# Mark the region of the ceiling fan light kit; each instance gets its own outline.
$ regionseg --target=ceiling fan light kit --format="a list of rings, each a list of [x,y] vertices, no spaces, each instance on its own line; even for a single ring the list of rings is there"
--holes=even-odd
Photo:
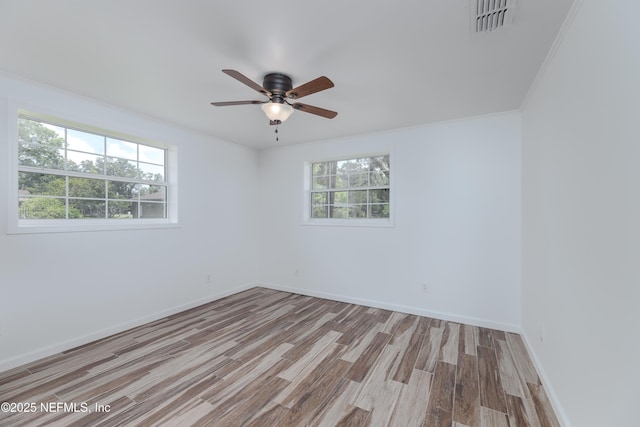
[[[270,73],[265,76],[261,86],[237,71],[223,68],[223,72],[265,96],[269,97],[268,101],[253,100],[247,101],[237,101],[211,102],[215,106],[225,106],[255,104],[261,104],[261,108],[269,119],[271,125],[278,125],[288,119],[295,109],[308,113],[331,119],[337,116],[337,112],[306,104],[296,102],[290,103],[287,99],[293,100],[334,87],[333,81],[324,76],[319,77],[293,89],[291,77],[281,73]]]
[[[269,119],[271,121],[278,121],[282,123],[287,120],[294,110],[292,106],[285,102],[280,103],[271,101],[273,102],[266,102],[261,105],[261,108]]]

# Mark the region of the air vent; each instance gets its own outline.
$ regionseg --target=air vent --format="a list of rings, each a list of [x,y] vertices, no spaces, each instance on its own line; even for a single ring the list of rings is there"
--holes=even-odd
[[[494,31],[507,26],[512,22],[516,0],[471,0],[472,18],[472,31],[478,33]]]

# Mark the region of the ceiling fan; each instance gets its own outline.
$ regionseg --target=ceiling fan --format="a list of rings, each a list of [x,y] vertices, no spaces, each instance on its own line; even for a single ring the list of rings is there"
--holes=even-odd
[[[269,119],[271,125],[277,125],[283,122],[296,110],[331,119],[337,116],[337,112],[297,102],[292,103],[287,100],[294,100],[334,87],[333,83],[329,78],[322,76],[294,88],[290,77],[281,73],[269,73],[264,78],[262,87],[236,70],[222,69],[223,72],[269,98],[265,101],[257,100],[218,102],[210,102],[215,106],[227,106],[253,104],[261,104],[261,108]]]

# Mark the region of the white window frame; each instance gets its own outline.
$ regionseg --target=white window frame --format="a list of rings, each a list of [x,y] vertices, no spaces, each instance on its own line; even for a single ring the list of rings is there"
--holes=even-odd
[[[319,159],[304,162],[303,197],[303,225],[317,226],[362,227],[395,227],[395,217],[394,213],[395,207],[395,192],[394,190],[395,174],[393,170],[393,154],[391,150],[383,152],[364,153],[348,154],[330,158]],[[311,218],[312,170],[312,164],[317,163],[349,160],[358,158],[377,157],[380,156],[389,156],[389,218]]]
[[[7,170],[9,174],[8,181],[9,185],[8,194],[7,230],[9,234],[106,231],[169,228],[179,227],[178,219],[177,192],[177,147],[170,145],[87,124],[87,120],[79,121],[61,118],[62,114],[51,113],[44,108],[35,107],[9,100],[7,111]],[[18,198],[19,200],[18,177],[20,169],[18,162],[19,145],[18,136],[18,120],[20,116],[60,126],[114,138],[166,150],[165,163],[166,204],[166,218],[98,219],[37,219],[23,220],[19,219]],[[28,168],[32,171],[44,173],[48,173],[49,169]],[[62,171],[64,176],[76,176],[72,171]],[[154,185],[151,180],[140,183]],[[94,178],[103,179],[103,176]]]

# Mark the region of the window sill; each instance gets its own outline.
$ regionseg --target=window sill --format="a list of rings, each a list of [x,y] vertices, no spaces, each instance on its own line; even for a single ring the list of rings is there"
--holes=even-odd
[[[108,220],[89,220],[73,224],[65,223],[55,224],[55,221],[32,221],[16,225],[11,225],[8,229],[8,234],[28,234],[51,233],[93,232],[110,231],[118,231],[139,230],[181,228],[180,224],[176,222],[169,222],[165,220],[159,221],[130,222],[130,221],[114,223]],[[61,222],[67,220],[60,220]]]
[[[301,225],[306,226],[316,226],[353,227],[363,227],[386,228],[391,228],[396,226],[391,219],[360,219],[354,220],[332,219],[310,219],[303,222]]]

